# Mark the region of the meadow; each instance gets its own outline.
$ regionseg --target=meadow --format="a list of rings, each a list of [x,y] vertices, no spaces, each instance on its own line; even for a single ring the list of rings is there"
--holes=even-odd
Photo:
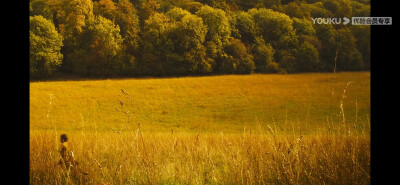
[[[292,74],[288,75],[268,74],[211,76],[203,77],[90,80],[30,82],[30,184],[370,184],[370,72],[344,72],[335,74],[328,73]],[[59,136],[65,132],[69,137],[68,145],[79,163],[74,170],[66,170],[58,165],[60,142]]]

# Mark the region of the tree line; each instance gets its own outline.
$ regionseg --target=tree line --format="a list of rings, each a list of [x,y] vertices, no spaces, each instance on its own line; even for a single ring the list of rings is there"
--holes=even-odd
[[[170,0],[30,0],[30,33],[30,74],[34,77],[47,77],[57,73],[64,73],[95,77],[126,76],[171,76],[221,74],[280,73],[315,72],[333,71],[336,58],[336,71],[344,71],[370,70],[370,27],[338,24],[314,24],[311,18],[346,17],[370,17],[370,0],[178,0],[174,1]]]

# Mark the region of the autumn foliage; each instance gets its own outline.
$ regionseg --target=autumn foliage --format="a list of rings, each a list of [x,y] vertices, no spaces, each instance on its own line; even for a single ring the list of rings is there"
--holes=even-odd
[[[96,77],[123,76],[171,76],[216,74],[287,73],[318,71],[333,71],[336,56],[337,71],[369,70],[370,60],[370,28],[366,26],[356,26],[313,24],[311,17],[346,17],[368,15],[370,8],[369,1],[352,0],[282,1],[223,1],[183,0],[179,1],[147,0],[134,1],[124,0],[101,0],[97,1],[85,0],[30,0],[31,27],[30,44],[31,76],[42,78],[48,77],[55,73],[66,73],[75,75]],[[38,29],[50,30],[42,32],[38,35]],[[46,43],[45,47],[37,43]],[[37,21],[46,22],[41,25]]]

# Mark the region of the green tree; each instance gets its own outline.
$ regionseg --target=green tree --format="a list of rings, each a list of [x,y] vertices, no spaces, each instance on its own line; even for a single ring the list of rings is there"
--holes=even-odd
[[[218,65],[219,69],[217,70],[223,73],[232,73],[247,74],[252,73],[255,69],[255,65],[253,61],[253,56],[247,52],[247,48],[245,46],[239,39],[231,38],[230,40],[224,48],[225,55],[222,55],[223,59],[221,61]]]
[[[165,14],[168,16],[168,17],[176,21],[180,21],[186,16],[190,16],[191,14],[190,12],[181,8],[174,8],[170,10]]]
[[[77,42],[76,38],[83,32],[87,22],[91,22],[94,18],[93,9],[93,4],[91,0],[50,0],[49,4],[52,8],[52,11],[56,14],[55,18],[56,18],[58,23],[59,23],[58,27],[60,32],[63,36],[67,43],[64,44],[74,46]]]
[[[72,65],[73,59],[69,58],[70,54],[76,50],[82,49],[81,48],[79,39],[81,35],[85,30],[88,22],[92,22],[94,18],[93,9],[93,4],[91,0],[49,0],[48,3],[54,16],[53,17],[53,21],[55,24],[55,26],[63,37],[63,47],[60,49],[64,56],[64,60],[60,70],[67,72],[72,72]]]
[[[353,17],[371,17],[371,5],[372,4],[368,3],[367,4],[355,1],[351,1],[351,6],[353,10]]]
[[[136,64],[139,46],[139,35],[140,31],[139,22],[139,18],[137,15],[137,11],[129,0],[119,0],[117,4],[110,0],[101,0],[94,3],[94,11],[96,15],[100,15],[112,21],[120,27],[120,33],[124,41],[125,51],[124,59],[125,67],[124,71],[128,74],[132,74]]]
[[[79,38],[81,48],[77,50],[70,54],[73,65],[73,69],[76,73],[85,75],[98,76],[108,76],[121,73],[120,72],[124,69],[123,56],[124,51],[123,40],[119,33],[120,31],[119,26],[115,25],[112,21],[101,16],[96,16],[95,20],[91,22],[88,22],[87,28],[83,34]]]
[[[296,62],[295,53],[292,51],[287,50],[283,49],[284,50],[280,50],[281,56],[281,58],[279,62],[279,66],[280,66],[283,73],[289,73],[296,72],[295,65]]]
[[[106,18],[111,20],[115,20],[115,15],[117,11],[117,8],[115,4],[112,0],[99,0],[97,3],[96,0],[93,4],[93,11],[95,15],[100,15]]]
[[[309,19],[305,19],[293,18],[293,24],[292,22],[293,27],[295,30],[297,35],[307,35],[314,36],[316,35],[316,31],[313,26],[312,21]]]
[[[281,0],[281,4],[284,5],[288,4],[297,0]]]
[[[203,44],[207,33],[207,27],[203,24],[203,20],[199,17],[187,11],[180,8],[173,8],[165,14],[157,13],[152,16],[145,22],[142,45],[143,51],[143,59],[142,63],[146,66],[143,70],[143,72],[155,75],[182,75],[204,73],[211,72],[212,68],[212,60],[206,57],[206,49]]]
[[[170,35],[172,30],[176,28],[176,23],[166,15],[162,13],[156,13],[151,16],[145,21],[142,36],[141,43],[140,47],[142,52],[141,54],[140,67],[139,74],[144,75],[150,75],[154,76],[165,75],[170,72],[164,68],[169,65],[168,63],[172,58],[176,61],[180,61],[183,59],[181,57],[173,54],[174,47],[174,43]]]
[[[308,18],[310,17],[310,13],[309,12],[304,10],[301,5],[301,2],[290,2],[290,3],[286,5],[282,5],[281,7],[281,11],[292,18],[298,18],[302,19],[304,18]]]
[[[281,5],[281,0],[262,0],[264,5],[265,5],[266,8],[277,9],[275,8]]]
[[[255,31],[256,26],[252,16],[249,13],[241,11],[234,15],[234,28],[238,30],[237,37],[247,44],[254,43],[255,41],[256,34]]]
[[[351,4],[351,0],[338,0],[339,5],[337,9],[334,13],[335,16],[338,17],[344,17],[351,18],[351,17],[353,14],[353,10]]]
[[[205,39],[206,45],[206,52],[211,59],[211,60],[215,61],[215,65],[213,67],[215,71],[220,71],[221,67],[217,66],[226,66],[231,64],[230,60],[231,61],[226,53],[224,53],[224,48],[229,41],[231,37],[231,29],[230,24],[225,12],[223,10],[215,8],[205,5],[198,11],[196,13],[197,16],[201,17],[204,23],[208,29]],[[235,71],[233,68],[231,71]],[[229,64],[224,65],[228,62]]]
[[[349,28],[341,28],[343,29],[339,29],[336,37],[336,41],[338,46],[337,67],[338,70],[348,71],[349,70],[361,70],[363,66],[361,53],[359,52],[356,46],[356,41],[354,37]]]
[[[120,33],[123,39],[123,42],[125,46],[125,60],[124,58],[126,68],[124,71],[130,73],[134,71],[136,66],[136,62],[139,54],[140,31],[139,18],[137,15],[137,11],[132,4],[127,0],[119,0],[116,6],[117,10],[115,13],[115,24],[120,27]]]
[[[236,3],[240,9],[246,11],[252,8],[257,8],[261,6],[264,6],[263,2],[260,0],[255,0],[251,1],[247,0],[236,0]]]
[[[172,9],[175,7],[181,8],[188,11],[193,14],[199,10],[204,5],[200,2],[199,2],[192,0],[176,0],[174,1],[162,0],[161,6],[164,6],[169,8],[164,8],[165,13],[166,12]]]
[[[141,2],[139,9],[139,11],[140,25],[144,25],[145,21],[150,18],[150,17],[156,13],[157,13],[160,8],[160,4],[155,0],[145,0]]]
[[[48,20],[53,20],[53,14],[50,7],[49,6],[48,0],[30,0],[30,16],[39,15],[43,16],[45,18]]]
[[[322,2],[315,2],[317,3],[310,4],[302,3],[300,4],[301,8],[305,10],[307,12],[309,12],[311,17],[314,18],[323,18],[334,17],[334,14],[330,11],[325,8]]]
[[[306,19],[293,18],[293,26],[296,31],[296,33],[299,37],[299,42],[303,44],[299,46],[297,51],[296,58],[298,60],[296,64],[298,64],[296,68],[300,71],[313,71],[320,70],[320,68],[323,68],[319,62],[319,52],[322,47],[321,43],[316,35],[316,31],[311,21]],[[311,43],[312,47],[308,45]],[[303,67],[298,65],[305,65]]]
[[[332,12],[332,13],[336,13],[338,10],[340,6],[339,2],[337,1],[339,0],[325,0],[324,2],[323,0],[323,5],[325,8],[326,9]]]
[[[337,44],[335,40],[336,35],[336,31],[331,24],[315,24],[314,27],[316,31],[316,35],[321,44],[321,47],[319,51],[321,70],[326,71],[333,71],[334,69],[335,56],[337,47]]]
[[[318,71],[319,55],[319,54],[316,48],[311,44],[306,41],[304,42],[303,42],[297,51],[296,56],[296,70],[300,72],[307,72]]]
[[[256,33],[264,39],[265,43],[270,43],[275,50],[275,59],[280,63],[284,54],[280,51],[286,50],[292,53],[291,55],[294,56],[295,50],[298,45],[298,38],[292,24],[293,21],[290,18],[290,17],[282,13],[277,12],[270,9],[266,9],[262,8],[263,9],[253,9],[249,10],[249,14],[252,15],[256,25]]]
[[[351,29],[353,35],[356,41],[356,47],[358,51],[362,54],[363,62],[363,69],[370,69],[370,64],[371,58],[370,60],[371,50],[371,26],[366,25],[364,26],[353,26]]]
[[[201,3],[215,8],[220,9],[226,12],[231,11],[237,11],[238,9],[238,7],[235,1],[236,0],[199,0]]]
[[[177,43],[176,46],[175,50],[178,52],[187,51],[195,49],[198,49],[202,47],[205,40],[205,37],[207,33],[207,27],[203,24],[203,20],[199,17],[191,14],[188,12],[190,14],[186,14],[183,18],[176,20],[177,24],[177,28],[176,26],[174,33],[175,37],[174,42]]]
[[[274,57],[275,51],[271,45],[269,44],[265,44],[264,40],[262,38],[258,38],[256,43],[253,49],[254,62],[256,66],[256,71],[259,72],[265,73],[266,72],[278,72],[279,70],[279,66],[277,62],[276,64]]]
[[[277,12],[270,9],[266,9],[262,8],[263,9],[253,9],[249,10],[250,15],[252,15],[255,23],[257,32],[267,43],[271,43],[274,48],[283,48],[287,49],[295,47],[297,44],[295,32],[293,28],[292,21],[289,16],[282,13]]]
[[[206,49],[203,44],[207,33],[207,27],[203,24],[203,20],[198,16],[194,15],[187,11],[180,8],[174,8],[165,14],[176,22],[175,24],[176,26],[171,32],[171,37],[176,39],[173,40],[174,44],[174,52],[179,55],[183,55],[183,64],[176,64],[179,65],[186,66],[182,73],[190,74],[191,73],[196,73],[211,72],[211,66],[210,61],[206,57]]]
[[[62,45],[62,37],[57,31],[53,23],[42,16],[38,15],[39,16],[30,16],[30,30],[29,34],[30,40],[30,71],[31,75],[41,75],[50,74],[54,71],[60,66],[62,62],[63,56],[60,52]]]
[[[231,31],[229,21],[227,17],[226,18],[226,14],[223,10],[215,8],[205,5],[200,10],[196,12],[196,15],[202,18],[204,23],[208,28],[208,31],[206,37],[206,41],[211,41],[215,42],[219,47],[221,42],[221,44],[227,43],[231,35]]]

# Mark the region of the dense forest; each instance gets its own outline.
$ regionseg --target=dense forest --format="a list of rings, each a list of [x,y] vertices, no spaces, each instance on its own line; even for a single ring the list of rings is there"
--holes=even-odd
[[[313,24],[312,18],[345,17],[370,17],[370,0],[364,0],[30,0],[29,34],[30,44],[30,71],[31,77],[45,78],[57,74],[70,74],[89,77],[100,77],[125,76],[129,77],[150,76],[173,76],[196,75],[229,74],[317,72],[333,71],[336,64],[336,71],[348,71],[369,70],[370,62],[370,26],[357,26],[338,24]]]

